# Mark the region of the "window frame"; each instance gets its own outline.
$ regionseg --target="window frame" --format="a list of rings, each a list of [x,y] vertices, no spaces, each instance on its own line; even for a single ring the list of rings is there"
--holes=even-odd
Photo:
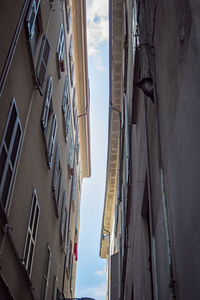
[[[67,195],[66,191],[63,191],[62,202],[61,212],[60,223],[59,229],[61,242],[62,248],[64,251],[65,234],[64,236],[65,232],[65,222],[66,224],[65,220],[67,211],[66,208],[66,203]]]
[[[55,274],[54,277],[53,288],[52,299],[53,300],[57,300],[57,296],[58,282],[58,278]]]
[[[53,196],[55,204],[56,212],[56,216],[59,217],[60,213],[60,201],[62,186],[63,177],[62,174],[62,169],[60,166],[60,152],[61,154],[60,144],[57,144],[56,152],[55,157],[54,167],[52,181],[52,188]]]
[[[73,35],[71,34],[68,53],[69,58],[70,74],[71,87],[73,87],[74,83],[74,68],[73,53]]]
[[[64,29],[63,22],[60,26],[59,35],[57,46],[56,53],[57,53],[58,61],[63,60],[64,54],[65,40]]]
[[[65,77],[65,81],[63,94],[62,105],[62,110],[64,114],[66,111],[66,109],[69,104],[69,77],[67,74]]]
[[[36,3],[36,0],[34,0],[32,0],[30,5],[29,8],[26,18],[27,27],[28,31],[29,41],[33,38],[34,33],[34,29],[38,13],[40,2],[40,0],[37,0],[38,1],[38,3]],[[30,20],[31,22],[32,13],[33,15],[33,21],[31,26],[30,24]]]
[[[56,115],[54,112],[52,119],[51,125],[51,129],[48,143],[48,148],[47,155],[48,159],[47,163],[50,170],[51,169],[53,157],[55,143],[57,130],[57,120]]]
[[[4,129],[1,141],[0,148],[0,164],[1,162],[1,158],[4,165],[1,172],[2,172],[0,180],[0,205],[5,221],[7,221],[7,217],[10,205],[10,195],[12,187],[16,169],[17,162],[19,157],[19,153],[21,148],[23,133],[18,111],[15,98],[13,97],[11,102],[7,120]],[[8,185],[6,198],[5,199],[5,205],[2,201],[2,196],[6,187],[6,180],[8,175],[9,169],[11,172],[10,181]],[[9,145],[7,145],[7,134],[9,134],[10,124],[12,127],[12,119],[11,119],[14,109],[16,115],[10,138]],[[20,133],[19,138],[17,148],[14,148],[18,132]],[[12,158],[13,152],[15,155],[13,163]],[[3,161],[3,150],[4,152],[4,156],[6,156]]]
[[[69,233],[68,231],[69,221],[69,217],[70,213],[68,209],[66,207],[65,213],[64,228],[64,253],[67,254],[68,240]]]
[[[71,107],[70,103],[69,86],[69,79],[68,75],[66,75],[64,88],[62,104],[62,108],[64,120],[65,126],[65,141],[67,144],[68,140],[69,130],[71,122]]]
[[[44,83],[46,79],[46,75],[48,66],[49,59],[51,54],[51,48],[48,40],[46,35],[44,35],[42,39],[40,51],[38,58],[36,70],[36,79],[37,83],[41,90],[43,87]],[[46,45],[48,46],[49,50],[47,54],[47,60],[45,61],[44,57]],[[39,79],[41,79],[40,76],[42,74],[41,69],[42,71],[42,65],[44,69],[43,72],[42,80]]]
[[[46,89],[43,106],[41,118],[41,124],[43,133],[46,134],[47,129],[48,125],[48,121],[50,112],[50,108],[52,100],[53,83],[53,79],[51,75],[50,75],[48,79]]]
[[[38,227],[39,225],[40,212],[40,208],[38,199],[36,189],[34,188],[32,196],[31,209],[30,208],[29,220],[27,228],[26,238],[25,243],[23,257],[23,261],[25,269],[28,274],[29,278],[31,278],[33,264],[35,247],[37,238]],[[31,254],[31,243],[33,243],[33,247],[32,254]],[[27,260],[26,257],[26,252],[27,254]],[[38,216],[37,213],[37,209],[38,211]],[[30,265],[30,270],[29,267],[29,263]],[[30,234],[30,238],[29,240],[29,236]],[[31,255],[31,257],[30,258],[30,253]]]
[[[69,169],[72,168],[73,168],[73,150],[74,146],[73,146],[74,144],[73,139],[72,132],[70,132],[70,138],[68,152],[68,165]]]
[[[66,17],[67,30],[68,34],[70,32],[71,20],[72,14],[71,7],[68,3],[67,8],[67,19]]]
[[[51,265],[51,261],[52,257],[51,250],[49,244],[47,244],[45,254],[45,259],[43,273],[43,278],[41,292],[41,298],[42,300],[46,300],[47,298],[49,282],[50,269]]]

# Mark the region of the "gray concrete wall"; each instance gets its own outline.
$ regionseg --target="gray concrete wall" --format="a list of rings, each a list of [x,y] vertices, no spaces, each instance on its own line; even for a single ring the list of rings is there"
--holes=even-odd
[[[184,1],[181,3],[178,1],[171,1],[165,5],[159,0],[158,11],[156,15],[155,40],[156,78],[157,82],[159,117],[162,157],[166,187],[167,202],[169,207],[169,216],[171,237],[173,248],[174,267],[176,272],[175,277],[177,281],[177,292],[180,299],[199,299],[200,291],[198,282],[200,265],[199,264],[198,253],[200,249],[199,228],[200,226],[198,214],[200,208],[199,203],[199,187],[198,180],[200,172],[199,163],[199,151],[200,147],[199,130],[200,125],[199,112],[200,107],[199,96],[199,85],[198,81],[199,73],[199,66],[200,62],[198,53],[199,47],[199,15],[200,7],[198,1]]]

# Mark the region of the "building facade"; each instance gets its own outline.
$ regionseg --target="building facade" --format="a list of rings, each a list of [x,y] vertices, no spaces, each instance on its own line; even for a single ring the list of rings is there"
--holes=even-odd
[[[144,299],[200,299],[200,290],[198,282],[199,274],[199,261],[198,256],[200,245],[199,230],[200,226],[198,215],[200,209],[198,180],[200,172],[200,161],[199,157],[200,143],[199,133],[200,120],[198,114],[200,109],[198,76],[200,60],[198,55],[200,26],[198,21],[200,8],[198,1],[157,1],[151,0],[115,1],[109,0],[110,34],[110,103],[107,175],[100,247],[100,256],[107,259],[107,299],[139,300]]]
[[[89,95],[87,57],[86,26],[86,8],[85,1],[62,1],[18,0],[14,5],[7,1],[3,1],[0,14],[1,26],[0,32],[2,43],[0,50],[0,204],[0,299],[57,299],[74,298],[79,230],[81,188],[83,178],[90,177],[90,160]]]

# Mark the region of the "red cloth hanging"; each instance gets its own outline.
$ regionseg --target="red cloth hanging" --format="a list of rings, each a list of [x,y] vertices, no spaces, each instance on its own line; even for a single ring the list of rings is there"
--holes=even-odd
[[[74,251],[75,261],[79,260],[78,259],[78,246],[76,241],[74,244]]]

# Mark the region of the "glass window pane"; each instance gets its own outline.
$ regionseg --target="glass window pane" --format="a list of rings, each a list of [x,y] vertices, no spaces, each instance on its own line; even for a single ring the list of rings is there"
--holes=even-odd
[[[34,223],[33,234],[33,238],[35,241],[36,232],[38,221],[39,213],[39,209],[37,205],[36,212]]]
[[[47,66],[49,55],[50,49],[47,39],[46,40],[44,49],[43,58],[44,61],[46,66]]]
[[[11,181],[12,177],[12,172],[10,167],[9,165],[7,172],[6,179],[4,185],[3,194],[2,192],[2,197],[1,201],[4,208],[6,208],[7,200],[7,198],[8,194]]]
[[[8,126],[6,132],[5,140],[8,150],[9,148],[11,139],[13,132],[14,127],[17,116],[17,114],[14,104],[13,107],[10,117]]]
[[[15,138],[12,151],[11,156],[11,160],[13,167],[15,164],[17,151],[19,147],[20,140],[21,134],[21,130],[19,125],[18,123],[18,127],[17,129]]]
[[[3,146],[0,157],[0,185],[1,183],[1,182],[4,170],[7,157],[7,154],[5,150],[4,146]]]
[[[43,61],[41,61],[41,64],[38,76],[38,80],[40,85],[42,86],[44,81],[46,70],[46,66],[45,66]]]
[[[30,240],[30,232],[28,232],[28,234],[26,246],[24,258],[25,267],[27,263],[28,252],[29,250]]]
[[[31,272],[32,261],[33,255],[34,245],[32,241],[31,242],[31,246],[29,254],[28,265],[28,269],[27,270],[30,275]]]
[[[33,203],[33,204],[31,212],[31,217],[29,226],[31,231],[32,231],[33,226],[33,222],[35,210],[36,202],[36,197],[34,194]]]

